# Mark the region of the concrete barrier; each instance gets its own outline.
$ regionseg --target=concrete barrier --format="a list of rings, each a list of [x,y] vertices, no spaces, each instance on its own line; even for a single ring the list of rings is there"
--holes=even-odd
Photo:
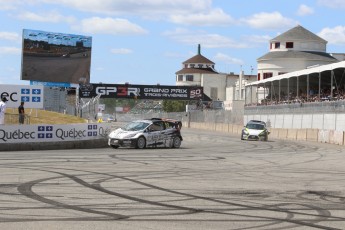
[[[241,134],[243,127],[242,125],[233,125],[233,133],[236,134]]]
[[[297,132],[297,140],[302,141],[306,141],[307,139],[307,129],[298,129]]]
[[[106,139],[93,139],[91,140],[76,141],[54,142],[44,142],[36,143],[38,142],[24,143],[2,143],[0,146],[0,151],[18,151],[39,150],[49,150],[70,149],[82,149],[103,148],[108,147],[108,140]]]
[[[233,127],[234,125],[233,124],[229,124],[228,127],[228,132],[231,133],[235,133],[233,131]]]
[[[332,144],[343,145],[344,143],[344,133],[343,131],[339,131],[335,130],[334,132],[333,130],[333,139],[332,137],[333,141]]]
[[[226,123],[216,123],[215,126],[215,130],[217,131],[224,132],[228,132],[228,124]]]
[[[318,140],[318,129],[307,129],[306,138],[307,141],[317,142]]]
[[[319,130],[318,135],[318,142],[325,143],[330,143],[329,130]]]
[[[297,129],[288,129],[287,138],[288,139],[293,140],[297,140]]]
[[[329,143],[334,144],[334,130],[329,130]]]
[[[281,128],[280,130],[279,128],[278,136],[279,138],[286,139],[287,138],[288,130],[289,129],[285,129]]]
[[[278,138],[279,130],[280,129],[274,128],[270,128],[269,131],[270,131],[269,138]]]
[[[213,123],[207,122],[209,123],[205,123],[205,127],[208,131],[209,130],[215,131],[215,123]]]
[[[192,127],[198,129],[204,129],[205,127],[204,128],[204,123],[194,122],[193,123]]]

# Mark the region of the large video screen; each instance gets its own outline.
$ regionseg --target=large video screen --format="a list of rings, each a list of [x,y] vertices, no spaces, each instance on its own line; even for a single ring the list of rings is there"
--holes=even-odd
[[[23,32],[22,63],[21,80],[27,80],[47,82],[61,82],[81,84],[90,82],[91,49],[92,47],[92,37],[88,36],[69,34],[50,32],[36,30],[24,29]]]

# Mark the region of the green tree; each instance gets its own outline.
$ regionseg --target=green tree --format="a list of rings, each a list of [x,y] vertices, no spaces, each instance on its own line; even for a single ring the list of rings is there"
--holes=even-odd
[[[188,103],[188,101],[174,100],[164,100],[163,103],[163,110],[166,112],[184,112],[186,110],[186,106]]]
[[[134,107],[136,103],[138,103],[139,100],[133,99],[126,99],[108,98],[101,98],[100,100],[100,104],[105,104],[105,112],[108,113],[114,113],[115,109],[115,107],[120,107],[129,106],[130,108]]]

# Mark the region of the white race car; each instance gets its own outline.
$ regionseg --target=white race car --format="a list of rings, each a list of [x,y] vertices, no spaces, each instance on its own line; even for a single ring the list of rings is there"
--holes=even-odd
[[[133,147],[141,149],[148,147],[162,147],[179,148],[183,139],[180,132],[182,125],[180,121],[169,119],[155,118],[150,119],[133,121],[127,124],[123,127],[115,130],[110,133],[108,137],[108,145],[113,148],[124,147]]]
[[[241,140],[260,140],[267,141],[268,139],[269,132],[266,127],[266,123],[262,121],[252,120],[247,123],[247,124],[242,130],[241,136]]]

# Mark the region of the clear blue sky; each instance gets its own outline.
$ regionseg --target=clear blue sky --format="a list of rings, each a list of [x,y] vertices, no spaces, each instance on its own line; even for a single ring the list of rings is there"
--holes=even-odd
[[[91,83],[97,83],[101,82],[121,84],[127,82],[134,84],[148,84],[175,85],[175,72],[181,69],[182,62],[197,54],[197,45],[201,43],[201,53],[208,58],[216,63],[215,68],[220,72],[230,72],[239,73],[242,68],[246,74],[256,74],[257,68],[256,59],[268,52],[269,40],[299,24],[328,41],[327,52],[332,53],[345,53],[345,0],[292,0],[288,1],[266,0],[257,1],[253,0],[148,0],[0,0],[0,84],[29,84],[29,81],[20,81],[22,38],[23,29],[41,30],[52,32],[92,36]]]

